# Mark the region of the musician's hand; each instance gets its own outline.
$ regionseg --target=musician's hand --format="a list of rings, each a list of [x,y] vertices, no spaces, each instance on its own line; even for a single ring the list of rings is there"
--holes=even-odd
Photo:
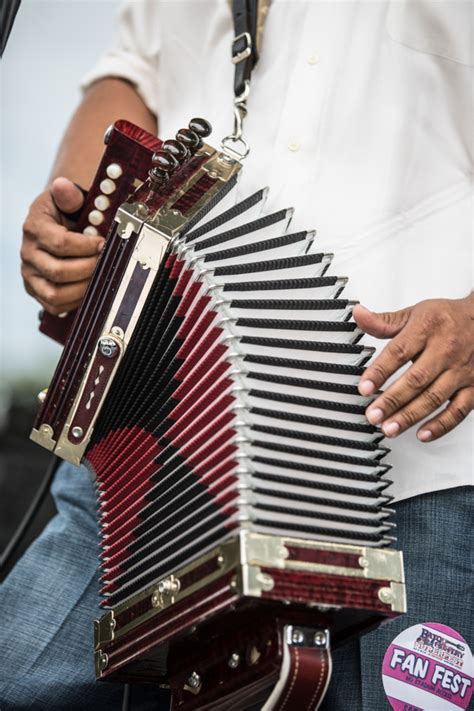
[[[467,298],[454,300],[442,299],[427,300],[399,311],[383,313],[373,313],[359,305],[354,308],[354,317],[359,326],[367,333],[379,338],[392,339],[382,352],[366,370],[359,383],[359,392],[366,396],[372,394],[385,383],[388,378],[402,366],[413,360],[412,365],[377,398],[371,403],[366,412],[368,420],[373,424],[380,425],[387,436],[394,437],[433,414],[441,405],[446,405],[441,412],[424,423],[417,431],[417,438],[423,442],[432,441],[444,435],[458,425],[474,407],[474,293]]]
[[[82,206],[84,198],[80,190],[71,182],[64,178],[57,178],[52,184],[51,189],[41,194],[32,204],[23,226],[23,239],[21,251],[22,267],[22,275],[26,291],[38,300],[45,310],[55,315],[73,310],[79,305],[88,283],[104,241],[102,237],[88,236],[74,232],[74,226],[59,210],[69,213],[74,213]]]

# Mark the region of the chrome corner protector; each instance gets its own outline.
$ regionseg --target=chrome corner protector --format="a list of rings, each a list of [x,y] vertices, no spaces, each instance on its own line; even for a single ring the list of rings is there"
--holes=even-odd
[[[30,434],[30,439],[41,446],[50,451],[54,451],[56,446],[56,442],[53,438],[53,430],[50,425],[45,424],[41,425],[39,429],[33,428]]]
[[[157,271],[160,265],[171,238],[167,233],[167,230],[162,230],[161,222],[157,225],[148,223],[145,223],[142,229],[133,253],[132,258],[138,262],[145,269],[150,269]]]
[[[289,556],[289,552],[284,543],[284,539],[278,536],[268,536],[245,532],[241,532],[241,557],[242,563],[246,563],[250,565],[259,565],[281,569],[285,569],[285,561]]]
[[[386,549],[369,548],[367,547],[362,549],[362,551],[359,562],[364,571],[364,576],[371,579],[390,580],[399,583],[404,583],[403,555],[401,551]]]
[[[390,607],[391,611],[397,613],[406,613],[407,609],[406,594],[405,584],[403,583],[391,581],[389,586],[381,587],[378,592],[378,599],[384,604]]]
[[[67,461],[76,466],[80,466],[83,456],[88,445],[93,431],[91,426],[80,443],[77,444],[71,443],[68,436],[70,424],[68,421],[63,429],[56,445],[54,452],[57,456]],[[71,408],[71,412],[75,413],[75,408]]]
[[[123,239],[127,239],[134,233],[138,234],[146,220],[146,216],[143,211],[143,205],[140,203],[124,203],[118,208],[113,220],[118,224],[117,233]]]
[[[263,592],[269,592],[274,589],[275,583],[274,579],[269,573],[262,571],[259,566],[242,564],[241,569],[241,575],[237,589],[243,596],[258,597],[262,597]]]
[[[169,204],[166,204],[159,208],[152,218],[147,222],[147,226],[169,242],[175,235],[179,234],[189,219],[189,217],[184,216],[182,212],[169,206]]]
[[[94,652],[94,663],[96,679],[98,680],[103,676],[103,671],[107,668],[108,664],[108,655],[100,649]]]
[[[94,650],[99,650],[101,646],[114,640],[114,633],[116,622],[113,610],[110,610],[99,619],[94,620]]]

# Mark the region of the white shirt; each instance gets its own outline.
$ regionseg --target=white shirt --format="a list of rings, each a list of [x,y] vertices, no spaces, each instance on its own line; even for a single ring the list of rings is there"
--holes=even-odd
[[[268,209],[295,206],[295,228],[317,228],[321,249],[336,253],[330,273],[351,278],[344,294],[377,311],[395,310],[429,298],[460,298],[472,289],[472,86],[470,46],[470,3],[463,0],[381,0],[338,2],[273,0],[266,23],[261,56],[253,76],[245,132],[252,147],[240,184],[240,197],[270,184]],[[227,0],[131,0],[122,7],[117,41],[84,80],[84,86],[104,76],[120,76],[133,81],[149,108],[159,116],[159,137],[169,138],[193,116],[205,116],[215,128],[209,142],[216,144],[232,129],[233,71],[229,53],[234,31]],[[428,445],[417,442],[414,428],[390,442],[393,485],[391,493],[398,499],[472,482],[472,417],[445,437]],[[385,344],[373,339],[380,350]]]

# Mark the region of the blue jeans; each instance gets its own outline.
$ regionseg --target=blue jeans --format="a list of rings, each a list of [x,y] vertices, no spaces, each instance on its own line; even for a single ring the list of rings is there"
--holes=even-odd
[[[58,469],[52,489],[58,513],[28,550],[0,588],[0,708],[4,711],[16,709],[84,709],[88,711],[120,710],[123,690],[120,684],[94,682],[92,620],[99,615],[97,562],[98,548],[94,490],[87,470],[64,464]],[[397,507],[400,546],[405,553],[410,613],[336,652],[332,683],[324,704],[325,711],[381,711],[388,708],[381,682],[381,665],[386,648],[399,631],[417,622],[434,621],[453,626],[472,646],[474,639],[472,620],[468,618],[471,569],[468,562],[472,547],[472,524],[471,489],[464,487],[402,501]],[[159,711],[169,708],[166,693],[154,687],[134,685],[132,691],[132,711]]]
[[[17,564],[0,588],[0,707],[2,711],[22,709],[47,709],[100,711],[121,710],[123,690],[122,684],[96,683],[93,662],[93,619],[99,617],[98,543],[95,495],[89,471],[85,467],[77,468],[64,463],[56,473],[52,490],[58,513]],[[168,709],[167,694],[155,687],[142,685],[132,689],[132,710],[155,711]]]
[[[332,681],[320,711],[385,711],[391,709],[383,690],[381,670],[383,658],[390,643],[403,630],[417,623],[436,622],[452,627],[462,635],[472,650],[474,642],[473,587],[473,521],[473,487],[460,487],[410,498],[395,504],[396,512],[398,548],[403,550],[407,590],[408,613],[335,651]]]

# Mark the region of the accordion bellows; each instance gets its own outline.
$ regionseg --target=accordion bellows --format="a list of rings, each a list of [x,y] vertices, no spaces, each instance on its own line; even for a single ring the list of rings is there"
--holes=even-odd
[[[358,343],[362,335],[351,317],[352,302],[339,298],[345,280],[324,275],[332,257],[318,252],[313,232],[290,232],[291,209],[260,217],[266,191],[261,191],[222,214],[208,219],[174,243],[155,281],[129,347],[109,393],[107,413],[98,419],[87,458],[97,475],[103,542],[103,594],[108,605],[116,604],[240,529],[367,545],[383,545],[389,541],[383,475],[388,467],[381,462],[387,451],[380,443],[381,435],[364,420],[366,401],[358,393],[356,384],[371,351]]]
[[[96,477],[101,546],[102,606],[108,609],[96,627],[96,669],[98,677],[114,675],[145,659],[140,678],[156,678],[154,650],[168,640],[177,640],[172,659],[195,653],[192,644],[181,648],[182,634],[196,634],[196,648],[222,633],[222,620],[229,620],[229,639],[238,632],[228,613],[239,608],[252,636],[252,619],[245,610],[260,610],[285,635],[283,624],[308,619],[335,629],[340,638],[405,609],[401,555],[390,549],[394,524],[390,522],[386,453],[381,432],[365,420],[368,399],[358,393],[357,382],[374,350],[361,343],[363,334],[352,318],[353,302],[342,297],[347,278],[330,275],[331,254],[320,252],[314,231],[291,231],[292,208],[265,213],[266,188],[236,203],[238,163],[206,145],[158,192],[148,180],[116,211],[103,253],[38,416],[31,438],[74,463],[86,462]],[[139,162],[145,164],[158,145],[152,144]],[[134,152],[128,179],[132,185],[137,159]],[[180,663],[175,673],[177,688],[182,688]],[[109,157],[101,165],[96,182],[98,187]],[[218,609],[212,606],[216,595],[224,596]],[[202,627],[204,621],[217,626],[212,633]],[[282,645],[275,640],[275,654],[281,654]]]

